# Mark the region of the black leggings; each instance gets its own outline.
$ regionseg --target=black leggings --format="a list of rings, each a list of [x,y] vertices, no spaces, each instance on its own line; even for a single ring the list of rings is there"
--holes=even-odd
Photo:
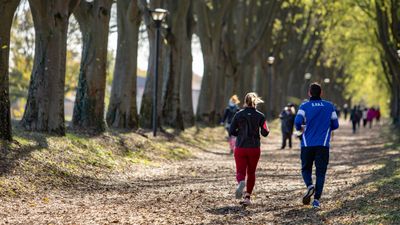
[[[353,134],[356,130],[357,121],[352,121],[353,127]]]

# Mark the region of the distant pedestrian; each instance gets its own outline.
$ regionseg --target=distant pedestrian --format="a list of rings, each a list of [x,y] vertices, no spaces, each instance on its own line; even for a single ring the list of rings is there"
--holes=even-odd
[[[338,118],[342,117],[341,116],[341,108],[335,103],[334,102],[334,107]]]
[[[380,125],[380,115],[381,117],[380,113],[380,109],[378,106],[377,109],[375,111],[375,115],[374,115],[376,119],[376,124],[379,125]]]
[[[229,129],[230,125],[232,122],[232,120],[235,115],[239,110],[239,107],[236,105],[240,102],[237,96],[238,95],[234,95],[230,98],[228,107],[226,109],[221,122],[221,123],[219,124],[224,125],[225,120],[227,120],[226,126],[227,132],[228,130],[228,135],[230,146],[230,154],[232,154],[234,150],[235,144],[235,136],[231,135],[230,136]]]
[[[339,105],[337,108],[335,107],[338,118],[341,118],[341,109]]]
[[[311,201],[311,196],[314,195],[313,207],[320,207],[319,200],[322,194],[327,168],[329,161],[329,146],[331,131],[337,129],[339,125],[336,113],[332,103],[321,99],[322,92],[320,84],[314,83],[310,85],[309,91],[310,101],[301,105],[295,119],[295,126],[297,130],[303,131],[303,136],[301,144],[301,150],[302,176],[307,188],[306,194],[303,197],[303,204],[308,205]],[[316,172],[316,183],[314,188],[312,177],[312,168],[315,160]],[[302,127],[302,122],[305,115],[307,118],[306,125]]]
[[[286,108],[280,113],[279,117],[281,120],[282,143],[281,149],[284,149],[286,145],[286,141],[288,140],[289,144],[289,149],[293,148],[292,147],[292,137],[294,126],[294,121],[296,116],[293,108],[293,104],[289,103],[288,104]]]
[[[243,188],[247,185],[245,198],[244,201],[246,205],[251,205],[250,197],[255,184],[255,174],[259,158],[260,158],[260,134],[265,137],[269,135],[269,128],[264,115],[257,110],[256,109],[257,104],[265,102],[258,97],[256,93],[252,92],[247,94],[245,98],[245,108],[237,113],[233,119],[229,130],[231,135],[237,136],[234,154],[237,174],[236,179],[239,184],[235,194],[236,199],[239,199],[243,197]],[[247,173],[247,182],[245,181],[246,177],[246,171]]]
[[[362,113],[363,123],[363,127],[365,128],[367,124],[367,116],[368,110],[365,106],[364,109]]]
[[[353,128],[353,133],[357,132],[356,131],[356,126],[359,120],[359,118],[356,112],[357,110],[355,106],[353,110],[351,110],[350,117],[350,121],[352,122]]]
[[[360,123],[362,116],[361,104],[360,106],[359,104],[356,110],[356,113],[358,117],[358,122],[357,120],[358,128],[360,128]]]
[[[372,128],[372,124],[374,117],[375,113],[374,111],[375,111],[373,107],[369,109],[367,113],[367,120],[369,124],[369,128]]]
[[[348,104],[344,104],[343,108],[344,118],[346,120],[347,120],[348,110]]]

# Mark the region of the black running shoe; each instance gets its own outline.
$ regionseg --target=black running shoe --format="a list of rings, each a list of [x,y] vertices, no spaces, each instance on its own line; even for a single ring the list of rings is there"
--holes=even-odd
[[[309,205],[311,201],[311,196],[315,193],[315,189],[313,185],[310,185],[307,190],[306,194],[303,197],[303,204],[305,205]]]

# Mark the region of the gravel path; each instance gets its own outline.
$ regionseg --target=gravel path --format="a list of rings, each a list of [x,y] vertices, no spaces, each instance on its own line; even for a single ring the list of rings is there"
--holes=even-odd
[[[367,128],[353,135],[349,123],[341,120],[339,129],[335,132],[331,147],[330,162],[324,191],[321,201],[322,207],[320,211],[301,205],[301,198],[305,190],[305,186],[301,177],[299,141],[294,139],[294,149],[280,150],[281,138],[280,134],[272,134],[262,140],[261,156],[256,174],[257,178],[252,206],[244,207],[239,200],[234,199],[234,192],[237,186],[234,160],[233,155],[229,155],[225,137],[216,140],[213,148],[206,148],[196,153],[196,157],[189,160],[163,165],[159,167],[141,167],[136,171],[129,173],[124,172],[111,175],[108,180],[102,180],[95,184],[83,184],[77,189],[48,190],[40,197],[9,200],[1,199],[0,204],[0,224],[161,224],[219,224],[223,223],[238,224],[278,224],[326,223],[324,211],[335,215],[333,204],[343,197],[344,190],[348,190],[371,174],[371,169],[379,167],[385,141],[381,136],[382,131],[381,127]],[[351,215],[336,215],[329,220],[338,221]]]

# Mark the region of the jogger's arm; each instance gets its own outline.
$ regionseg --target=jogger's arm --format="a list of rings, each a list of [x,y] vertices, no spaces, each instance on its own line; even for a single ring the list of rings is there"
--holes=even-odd
[[[269,133],[269,129],[267,121],[265,120],[265,116],[261,121],[260,123],[261,131],[261,135],[265,137],[267,137]]]
[[[334,107],[332,105],[332,109],[331,124],[331,129],[332,131],[338,128],[339,128],[338,118]]]
[[[304,106],[304,104],[302,104],[299,109],[294,122],[296,130],[299,131],[302,129],[302,125],[303,119],[305,115]]]

